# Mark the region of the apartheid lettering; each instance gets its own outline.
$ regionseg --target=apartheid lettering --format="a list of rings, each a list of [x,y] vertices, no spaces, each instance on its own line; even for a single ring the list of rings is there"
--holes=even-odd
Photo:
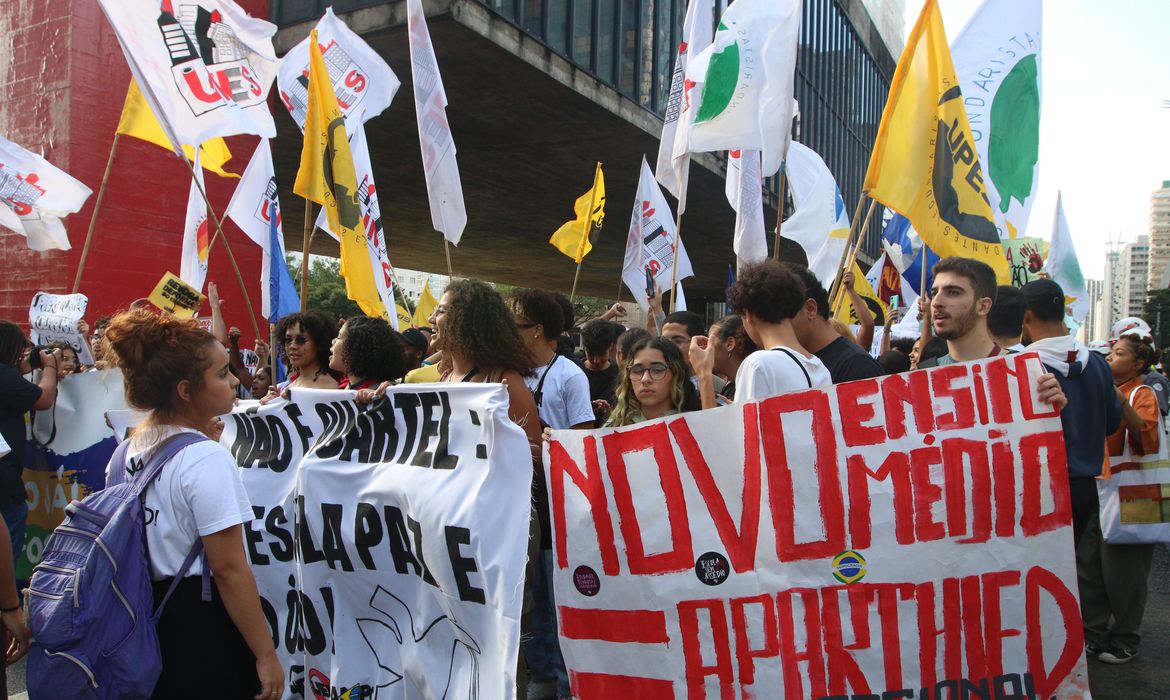
[[[1036,356],[1028,354],[862,381],[606,431],[556,433],[545,458],[554,532],[555,581],[563,648],[576,698],[603,697],[625,686],[673,697],[677,686],[690,697],[760,692],[787,697],[937,697],[953,686],[954,697],[996,697],[996,688],[1021,689],[1018,697],[1088,697],[1074,572],[1063,435],[1053,407],[1038,403],[1034,389],[1042,369]]]

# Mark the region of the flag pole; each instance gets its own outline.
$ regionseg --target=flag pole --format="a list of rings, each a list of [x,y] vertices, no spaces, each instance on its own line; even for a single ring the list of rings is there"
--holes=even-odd
[[[444,232],[444,248],[448,277],[453,278],[452,264],[451,259],[449,242]]]
[[[839,280],[843,277],[845,270],[852,270],[861,246],[863,244],[865,232],[868,228],[874,210],[878,201],[871,199],[864,222],[859,230],[857,239],[853,246],[848,258],[847,265],[838,273]],[[845,291],[842,284],[838,281],[837,290],[837,295],[833,304],[833,314],[835,315],[839,309],[845,294]]]
[[[95,228],[97,216],[101,206],[114,159],[121,132],[116,131],[109,153],[105,170],[94,205],[83,248],[81,253],[75,278],[71,293],[78,293],[82,276]]]
[[[199,179],[192,163],[184,156],[179,156],[187,168],[204,201],[206,208],[216,227],[216,233],[212,238],[208,246],[209,250],[216,241],[222,238],[223,244],[243,295],[245,305],[255,338],[260,338],[259,328],[243,278],[227,238],[223,233],[221,221],[211,204],[203,185]]]
[[[307,312],[308,293],[309,258],[311,242],[314,231],[314,227],[312,223],[312,201],[305,198],[305,211],[301,269],[300,308],[301,313]]]
[[[575,299],[575,295],[580,272],[584,257],[584,245],[592,232],[593,214],[596,203],[597,191],[597,174],[601,168],[601,163],[598,161],[595,173],[595,179],[590,191],[591,199],[583,232],[578,244],[577,255],[576,260],[577,264],[570,296],[571,305]]]
[[[389,263],[389,257],[387,254],[387,263],[389,266],[393,284],[403,302],[403,309],[409,311],[409,307],[406,303],[406,298],[403,290],[398,280],[395,269],[392,263]],[[413,317],[412,319],[412,328],[413,326]]]
[[[671,285],[671,311],[677,311],[677,268],[680,255],[681,231],[681,218],[685,204],[691,159],[687,152],[682,170],[683,177],[681,186],[680,197],[677,209],[676,222],[676,235],[674,243]]]
[[[829,290],[829,299],[832,300],[836,298],[837,292],[840,285],[840,280],[853,243],[853,236],[862,217],[863,207],[867,197],[867,192],[862,192],[852,218],[846,245],[843,249],[838,265],[835,276]]]
[[[583,261],[578,263],[577,264],[570,296],[570,305],[575,301],[575,297],[579,275]]]
[[[781,229],[783,217],[783,213],[787,192],[787,171],[786,167],[782,167],[780,175],[779,188],[779,196],[777,206],[777,214],[775,232],[775,238],[773,256],[774,260],[780,260],[781,234]]]
[[[922,258],[921,262],[919,295],[920,299],[924,298],[927,293],[926,287],[927,277],[927,258],[926,254],[927,248],[925,242],[921,242]],[[929,306],[922,313],[922,328],[920,334],[920,338],[926,338],[929,326]]]
[[[269,348],[270,384],[274,386],[277,384],[277,367],[278,357],[276,337],[276,324],[269,323]]]

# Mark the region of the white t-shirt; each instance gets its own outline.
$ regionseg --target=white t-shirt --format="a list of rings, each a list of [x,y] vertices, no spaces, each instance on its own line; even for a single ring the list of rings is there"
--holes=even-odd
[[[176,575],[197,538],[252,520],[253,511],[240,477],[239,470],[229,451],[218,443],[207,440],[186,447],[178,452],[162,470],[158,480],[145,490],[147,541],[152,578],[156,581]],[[164,439],[180,431],[197,432],[186,428],[168,427],[160,430],[147,432],[148,443],[133,440],[127,454],[127,464],[136,472],[144,466],[143,458]],[[186,576],[202,575],[201,560],[197,557]]]
[[[591,401],[588,379],[582,369],[570,359],[557,354],[550,365],[546,365],[536,369],[534,375],[525,379],[526,384],[536,397],[537,389],[546,373],[538,403],[538,413],[541,420],[554,429],[567,429],[577,424],[589,423],[591,427],[595,419]]]
[[[832,384],[831,374],[817,357],[808,357],[786,348],[774,348],[770,350],[761,350],[748,355],[739,367],[735,380],[735,398],[737,402],[757,400],[795,391],[828,386]]]

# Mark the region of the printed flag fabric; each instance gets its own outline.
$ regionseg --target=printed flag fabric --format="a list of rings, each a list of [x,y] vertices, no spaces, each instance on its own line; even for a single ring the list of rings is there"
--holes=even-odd
[[[350,140],[350,151],[352,155],[362,219],[366,238],[366,248],[373,271],[374,282],[384,310],[380,315],[398,331],[398,316],[395,311],[393,269],[389,260],[384,228],[380,212],[377,188],[374,181],[364,126],[359,125]],[[327,211],[322,209],[315,224],[335,239],[340,240],[339,236],[329,223]]]
[[[269,140],[261,139],[225,212],[250,239],[262,248],[261,288],[262,292],[262,315],[271,323],[276,323],[285,316],[300,310],[299,296],[286,263],[279,203]]]
[[[679,214],[685,210],[687,175],[685,171],[689,163],[687,145],[690,127],[694,114],[686,81],[686,67],[690,58],[710,45],[713,33],[715,14],[714,0],[690,0],[685,14],[682,39],[678,47],[661,136],[655,171],[658,182],[677,198]]]
[[[575,218],[562,225],[549,239],[549,243],[579,264],[591,250],[599,235],[604,219],[605,193],[604,178],[601,164],[597,163],[593,186],[576,200],[574,207]]]
[[[41,156],[31,152],[0,136],[0,225],[26,237],[28,247],[34,251],[67,250],[71,247],[65,227],[61,219],[80,210],[91,193],[89,188],[63,171],[53,166]]]
[[[203,177],[198,154],[195,160],[196,180],[192,181],[189,191],[186,216],[183,233],[180,278],[192,287],[202,293],[208,269],[209,253],[211,240],[206,203],[200,189],[203,184]]]
[[[741,269],[746,265],[760,262],[768,258],[768,252],[762,190],[763,184],[760,166],[760,155],[758,151],[740,150],[730,150],[728,154],[725,194],[736,215],[733,243],[733,248],[737,262],[737,269]]]
[[[959,256],[978,259],[992,266],[1002,284],[1009,281],[1008,271],[967,117],[936,0],[927,0],[909,38],[894,76],[863,187],[868,195],[907,217],[927,245],[942,257]]]
[[[1053,281],[1060,285],[1066,297],[1066,315],[1071,316],[1078,325],[1083,323],[1089,308],[1089,295],[1063,209],[1062,196],[1058,193],[1047,267]]]
[[[169,141],[177,146],[202,144],[219,136],[248,133],[270,138],[275,136],[275,126],[267,104],[268,93],[279,67],[271,41],[277,27],[266,21],[249,16],[231,0],[98,0],[103,11],[114,30],[132,72],[152,113],[156,116]]]
[[[310,56],[309,101],[300,166],[294,186],[294,193],[323,205],[327,214],[329,226],[340,236],[341,271],[346,283],[347,296],[358,304],[366,315],[381,316],[387,313],[377,288],[370,260],[354,163],[345,131],[344,121],[330,82],[314,29],[310,36]]]
[[[986,191],[1001,230],[1000,238],[1009,238],[1025,231],[1037,189],[1039,149],[1039,130],[1042,95],[1041,67],[1042,13],[1041,0],[985,0],[951,44],[951,51],[969,120],[973,139],[987,184]]]
[[[425,327],[429,326],[429,319],[434,310],[437,306],[437,300],[430,291],[429,278],[424,286],[417,303],[412,318],[413,327]]]
[[[660,290],[670,289],[672,275],[676,275],[679,281],[693,275],[692,264],[681,241],[678,242],[680,254],[677,271],[673,271],[675,249],[676,227],[666,200],[645,158],[643,158],[637,196],[632,212],[623,262],[622,280],[644,311],[648,309],[646,274],[648,270]]]
[[[416,110],[421,151],[433,225],[451,244],[458,245],[467,222],[467,218],[460,177],[456,159],[456,149],[446,114],[447,100],[425,17],[421,0],[406,0],[408,32]]]
[[[362,124],[385,110],[390,104],[400,86],[400,81],[388,64],[340,19],[333,12],[330,6],[317,25],[319,47],[326,64],[340,108],[346,117],[346,132],[353,135]],[[280,99],[294,120],[303,131],[308,102],[309,51],[307,38],[292,49],[282,59],[277,79]]]
[[[906,217],[890,210],[886,209],[883,215],[883,225],[882,244],[886,253],[898,268],[917,294],[924,293],[920,290],[923,261],[923,247],[921,239]],[[925,262],[927,269],[926,291],[929,291],[933,280],[930,271],[941,258],[926,246],[925,251]]]
[[[689,135],[689,150],[693,152],[741,149],[761,151],[763,176],[771,176],[779,169],[789,143],[795,106],[794,97],[795,68],[801,12],[801,0],[737,0],[724,12],[711,45],[691,59],[687,69],[687,84],[700,85],[701,92]]]
[[[132,78],[128,90],[116,132],[137,138],[171,151],[175,148],[144,98],[136,80]],[[200,159],[203,167],[223,177],[240,178],[237,174],[226,171],[223,166],[231,159],[232,155],[224,139],[220,137],[216,137],[200,145]],[[182,145],[182,151],[189,161],[194,161],[194,148],[189,145]]]
[[[781,231],[783,236],[797,242],[806,252],[810,269],[826,289],[830,288],[834,280],[844,252],[849,243],[850,222],[847,209],[834,176],[822,158],[813,150],[798,142],[793,142],[789,149],[785,167],[795,210],[792,216],[784,222]]]
[[[855,261],[853,265],[853,286],[863,301],[869,308],[874,318],[875,326],[884,326],[886,315],[888,311],[888,303],[880,298],[877,291]],[[857,325],[859,320],[851,300],[851,296],[843,290],[840,296],[841,301],[836,314],[837,319],[848,325]]]

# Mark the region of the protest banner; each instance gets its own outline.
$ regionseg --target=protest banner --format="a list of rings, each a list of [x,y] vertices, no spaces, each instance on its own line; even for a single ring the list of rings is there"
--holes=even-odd
[[[180,318],[195,318],[206,297],[171,272],[167,272],[159,282],[149,296],[147,300],[161,310],[172,314]]]
[[[281,663],[290,672],[285,697],[513,698],[530,512],[531,460],[525,434],[507,417],[507,392],[499,385],[468,384],[421,388],[393,387],[383,399],[364,407],[353,402],[354,392],[292,389],[291,401],[244,402],[226,418],[222,440],[238,462],[256,518],[245,527],[246,547]]]
[[[82,294],[61,295],[38,292],[33,298],[30,306],[29,315],[32,342],[36,345],[45,345],[58,341],[68,343],[75,351],[81,364],[92,365],[94,361],[90,348],[78,331],[78,324],[84,316],[88,303],[87,297]]]
[[[1043,268],[1048,255],[1048,242],[1042,239],[1033,237],[1019,237],[1012,239],[1003,239],[1002,243],[1005,255],[1009,268],[1011,284],[1019,289],[1029,282],[1039,278],[1039,274]]]
[[[1056,410],[1038,402],[1034,388],[1043,369],[1036,355],[1027,353],[811,390],[603,431],[554,431],[545,459],[553,525],[555,591],[563,652],[575,698],[893,698],[1089,698],[1076,579],[1064,441]]]
[[[57,399],[53,409],[33,413],[32,438],[24,453],[23,477],[29,510],[23,553],[18,553],[16,573],[18,579],[27,579],[31,574],[31,568],[40,562],[46,540],[54,528],[63,521],[67,504],[104,487],[106,466],[117,442],[105,418],[106,411],[126,410],[121,370],[113,369],[69,375],[58,384]]]

